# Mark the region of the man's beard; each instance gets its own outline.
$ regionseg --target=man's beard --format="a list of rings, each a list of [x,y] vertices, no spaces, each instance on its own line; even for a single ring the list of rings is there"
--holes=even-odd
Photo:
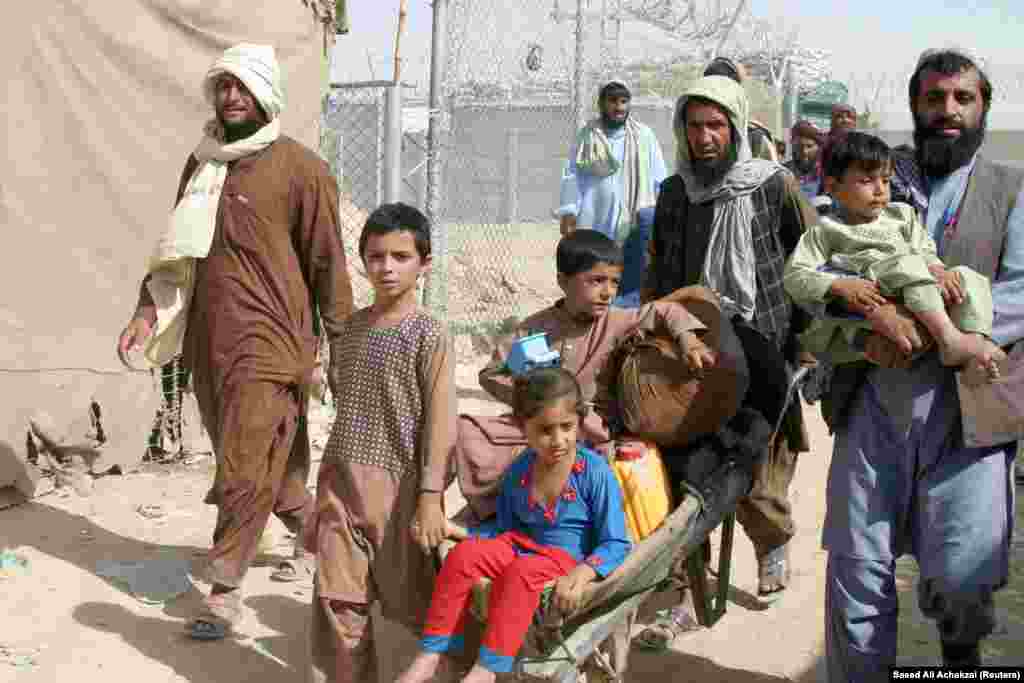
[[[629,119],[630,113],[628,110],[623,118],[619,120],[614,119],[609,116],[606,111],[602,110],[601,113],[601,119],[604,127],[609,130],[616,130],[624,126]]]
[[[794,159],[794,169],[801,175],[808,175],[812,173],[816,170],[816,159],[813,158],[809,160],[799,159]]]
[[[732,165],[732,160],[727,155],[721,158],[712,160],[707,160],[693,159],[692,164],[693,172],[697,179],[704,185],[710,185],[722,178]]]
[[[984,141],[987,125],[987,112],[982,115],[978,127],[974,128],[963,126],[949,126],[947,121],[941,119],[931,126],[926,126],[916,113],[914,117],[915,122],[914,139],[917,159],[923,172],[928,176],[935,177],[945,176],[969,163]],[[939,131],[949,127],[958,127],[961,131],[960,135],[952,138],[942,135]]]
[[[218,120],[224,130],[226,141],[231,142],[247,138],[266,125],[267,122],[260,119],[249,119],[243,122],[227,124],[218,114]]]

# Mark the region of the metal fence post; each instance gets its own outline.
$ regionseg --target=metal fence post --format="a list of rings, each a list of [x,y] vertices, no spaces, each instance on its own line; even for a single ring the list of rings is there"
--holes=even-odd
[[[588,4],[587,0],[577,0],[575,32],[575,53],[573,102],[576,130],[583,127],[586,121],[586,110],[585,106],[586,98],[585,47],[586,22],[585,11]]]
[[[505,218],[507,223],[512,224],[516,222],[519,214],[517,189],[519,180],[519,128],[510,128],[507,132],[505,180]]]
[[[784,94],[782,101],[782,130],[779,131],[780,139],[787,140],[788,144],[792,145],[793,141],[789,138],[789,132],[796,121],[797,113],[797,107],[798,91],[792,62],[788,62],[786,72]]]
[[[345,140],[341,131],[337,131],[336,134],[335,162],[336,172],[336,180],[339,193],[340,196],[346,196],[345,178],[346,174],[345,167],[345,149],[344,144]]]
[[[401,85],[397,83],[385,89],[385,106],[383,152],[382,167],[383,171],[382,186],[382,203],[391,203],[399,201],[401,196],[402,99]]]
[[[433,0],[430,85],[429,96],[429,119],[427,141],[427,161],[426,214],[431,223],[432,267],[428,272],[424,289],[423,304],[442,320],[447,321],[448,296],[447,287],[448,256],[447,241],[447,229],[441,222],[441,136],[444,99],[442,90],[444,86],[444,69],[447,57],[447,18],[448,0]]]

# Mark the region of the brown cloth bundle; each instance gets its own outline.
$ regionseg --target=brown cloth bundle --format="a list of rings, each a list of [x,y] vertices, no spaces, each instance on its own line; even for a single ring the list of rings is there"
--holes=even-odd
[[[618,343],[597,379],[598,388],[595,408],[616,434],[623,433],[667,447],[684,447],[702,436],[715,432],[737,413],[750,383],[750,376],[743,348],[730,321],[723,312],[715,295],[707,287],[686,287],[687,296],[678,302],[707,326],[700,339],[718,356],[714,367],[706,369],[700,377],[695,376],[683,362],[684,352],[674,340],[639,332],[630,334]]]

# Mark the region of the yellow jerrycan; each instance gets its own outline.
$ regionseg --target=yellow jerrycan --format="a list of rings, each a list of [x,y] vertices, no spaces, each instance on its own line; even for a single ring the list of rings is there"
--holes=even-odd
[[[638,542],[650,535],[672,511],[672,497],[669,477],[656,445],[650,442],[635,440],[622,440],[618,444],[611,462],[612,468],[623,492],[626,521],[633,541]]]

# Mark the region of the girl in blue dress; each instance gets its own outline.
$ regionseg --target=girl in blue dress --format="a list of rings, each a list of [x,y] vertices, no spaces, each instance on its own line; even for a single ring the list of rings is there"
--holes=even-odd
[[[546,584],[554,580],[553,607],[569,615],[581,606],[587,585],[608,575],[622,563],[631,548],[624,512],[622,493],[614,474],[604,458],[577,443],[577,431],[587,409],[575,376],[561,368],[541,368],[516,379],[514,413],[523,426],[529,446],[504,473],[495,519],[467,530],[450,523],[448,535],[461,541],[447,558],[437,580],[421,643],[422,651],[398,683],[420,683],[431,679],[446,662],[448,653],[460,652],[463,644],[463,625],[469,614],[473,585],[484,576],[492,581],[486,629],[477,661],[463,683],[492,683],[498,673],[511,671]]]

